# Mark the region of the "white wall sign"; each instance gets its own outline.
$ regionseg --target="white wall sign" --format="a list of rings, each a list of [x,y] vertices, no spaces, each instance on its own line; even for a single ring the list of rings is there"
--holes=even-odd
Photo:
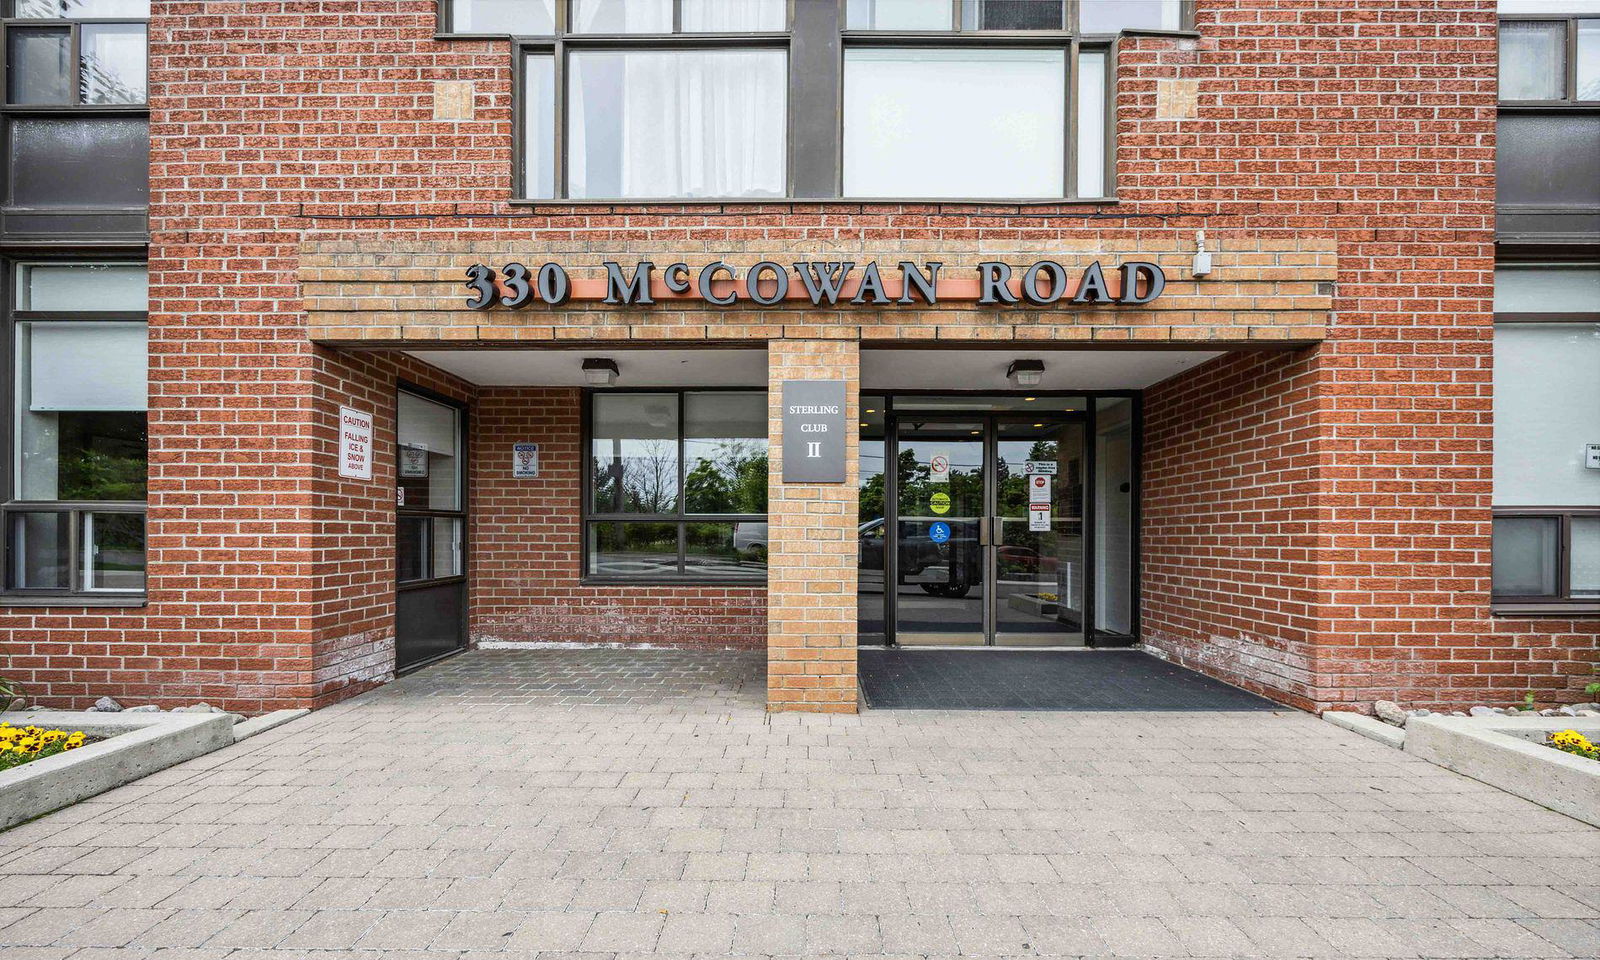
[[[367,480],[372,479],[373,435],[372,414],[347,407],[340,407],[339,476]]]
[[[1030,474],[1038,474],[1053,475],[1057,474],[1059,464],[1055,461],[1034,461],[1030,460],[1025,462],[1025,473]]]
[[[512,469],[514,478],[537,478],[539,474],[539,455],[538,444],[522,442],[513,444]]]
[[[929,481],[936,483],[948,483],[950,474],[950,463],[948,451],[944,450],[938,450],[930,453],[929,462]]]

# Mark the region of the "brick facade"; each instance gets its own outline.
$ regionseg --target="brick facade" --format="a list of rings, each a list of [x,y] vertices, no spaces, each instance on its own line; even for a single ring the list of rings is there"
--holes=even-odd
[[[771,578],[791,595],[719,588],[619,592],[576,587],[575,463],[556,463],[548,483],[503,484],[506,431],[537,426],[555,449],[576,453],[576,409],[569,390],[473,388],[394,351],[398,346],[717,341],[769,346],[772,369],[853,370],[860,344],[1025,343],[1032,349],[1148,342],[1239,351],[1150,391],[1146,401],[1142,608],[1147,643],[1182,661],[1302,707],[1357,706],[1380,696],[1436,706],[1488,699],[1576,700],[1594,655],[1600,620],[1500,620],[1489,617],[1490,361],[1496,39],[1490,0],[1199,0],[1196,38],[1125,35],[1117,52],[1117,204],[696,204],[621,206],[511,205],[511,67],[505,40],[436,40],[433,0],[197,0],[155,3],[151,29],[151,468],[148,605],[129,609],[9,606],[0,616],[7,670],[48,702],[77,705],[99,693],[171,703],[202,698],[243,711],[328,702],[384,680],[393,667],[393,388],[402,377],[474,402],[473,635],[481,639],[588,639],[629,610],[629,642],[760,644],[764,624],[778,664],[807,662],[808,687],[773,673],[776,704],[844,709],[854,700],[842,594],[794,593],[796,566],[843,553],[831,540],[776,549]],[[718,310],[465,312],[453,283],[465,263],[535,256],[546,250],[592,270],[606,255],[748,262],[767,254],[968,262],[1043,254],[1072,263],[1139,253],[1168,265],[1175,287],[1154,309]],[[351,400],[376,412],[379,468],[370,484],[334,476],[334,414]],[[1214,275],[1196,282],[1184,270],[1198,229],[1218,253]],[[842,502],[818,529],[838,533],[853,507]],[[773,503],[814,503],[777,488]],[[774,510],[780,528],[806,515]],[[795,650],[836,651],[802,662]]]
[[[580,395],[575,388],[481,388],[473,409],[470,549],[471,603],[470,635],[475,643],[531,642],[596,643],[712,648],[762,648],[766,634],[765,588],[752,587],[638,586],[585,586],[580,584]],[[511,444],[524,439],[539,440],[542,474],[536,481],[511,477]]]

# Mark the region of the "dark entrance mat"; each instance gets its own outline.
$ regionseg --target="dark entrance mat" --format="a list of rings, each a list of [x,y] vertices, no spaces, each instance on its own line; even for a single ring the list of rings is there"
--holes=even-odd
[[[867,706],[877,709],[980,709],[1007,710],[1166,711],[1272,710],[1285,709],[1270,701],[1136,650],[1035,651],[892,649],[862,647],[859,658],[859,676]]]

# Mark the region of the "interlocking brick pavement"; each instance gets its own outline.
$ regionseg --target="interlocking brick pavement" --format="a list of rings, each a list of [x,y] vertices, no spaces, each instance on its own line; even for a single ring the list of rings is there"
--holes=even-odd
[[[395,684],[0,835],[0,955],[7,960],[386,960],[760,956],[1035,957],[1589,957],[1600,954],[1600,831],[1295,712],[1218,713],[868,712],[855,717],[764,713],[760,656],[692,651],[476,651],[416,673]]]

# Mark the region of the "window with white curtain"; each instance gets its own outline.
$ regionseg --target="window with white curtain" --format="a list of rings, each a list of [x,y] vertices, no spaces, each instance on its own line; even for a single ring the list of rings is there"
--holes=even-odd
[[[1503,266],[1496,273],[1494,355],[1494,495],[1493,584],[1496,601],[1600,602],[1600,470],[1588,465],[1589,445],[1600,444],[1600,264]]]
[[[753,49],[574,49],[568,58],[567,139],[568,195],[573,198],[782,197],[786,190],[786,56],[783,50]]]
[[[144,590],[144,515],[148,470],[147,415],[148,404],[147,283],[144,264],[52,261],[13,264],[9,315],[13,420],[9,430],[12,468],[4,511],[6,591],[91,595],[138,592]]]
[[[523,28],[507,27],[518,38],[519,162],[515,196],[524,200],[606,200],[960,198],[1007,200],[1096,199],[1113,195],[1111,127],[1114,97],[1113,41],[1120,30],[1178,28],[1183,7],[1175,0],[1115,4],[1046,0],[846,0],[820,13],[824,0],[569,0],[557,4],[547,37],[541,15],[520,14]],[[455,0],[451,16],[487,18],[498,8],[493,2]]]

